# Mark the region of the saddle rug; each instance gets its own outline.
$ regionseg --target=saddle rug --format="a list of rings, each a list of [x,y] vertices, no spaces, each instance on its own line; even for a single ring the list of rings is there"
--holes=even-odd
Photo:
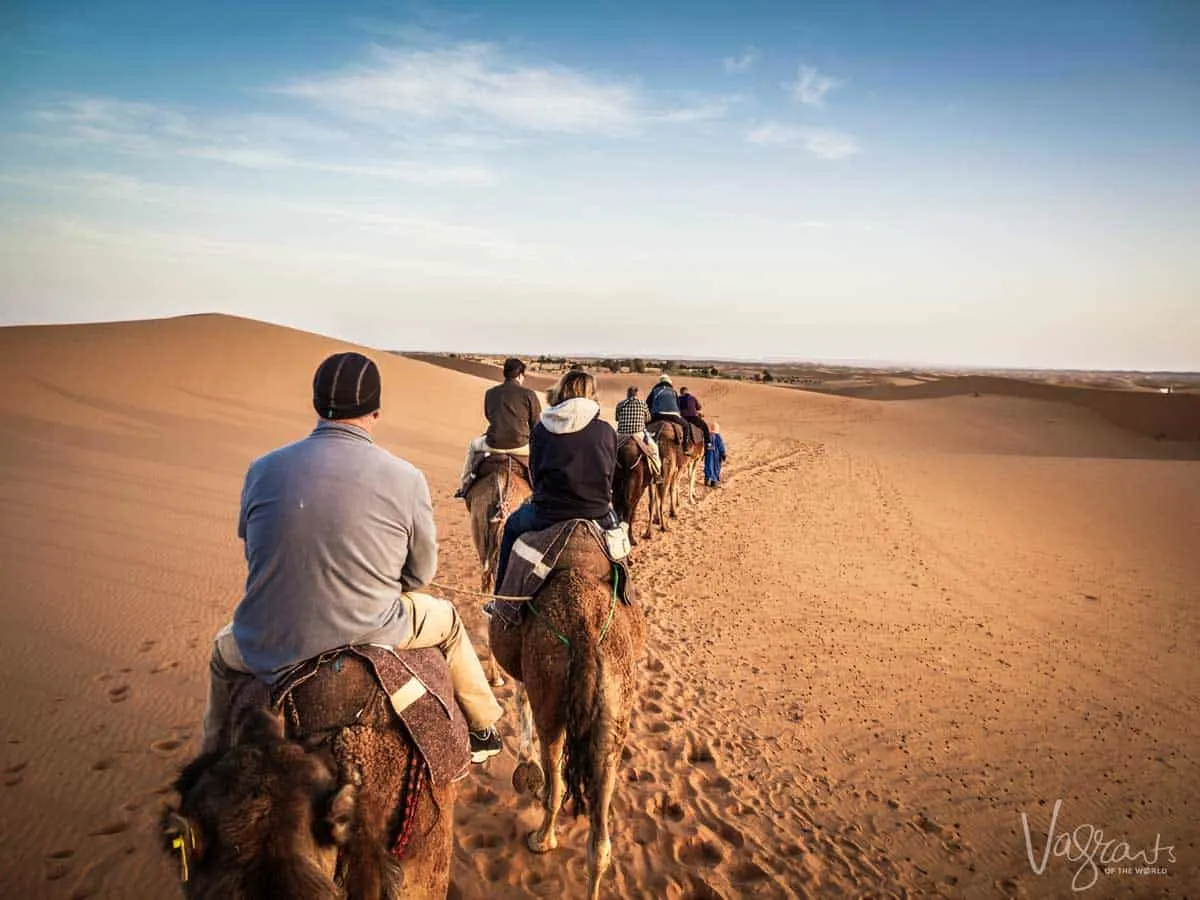
[[[556,524],[546,529],[523,534],[515,542],[506,568],[503,584],[497,588],[497,593],[505,596],[534,597],[554,570],[560,556],[577,529],[583,527],[608,559],[613,569],[612,577],[617,579],[617,591],[619,599],[628,606],[637,603],[637,592],[631,581],[629,568],[626,561],[615,561],[609,553],[603,531],[595,521],[587,519],[571,519]],[[519,624],[524,602],[495,600],[485,606],[486,610],[510,625]]]
[[[652,474],[657,477],[661,474],[661,460],[657,450],[652,448],[637,435],[629,434],[618,435],[618,453],[623,445],[631,441],[635,444],[641,455],[646,459]]]
[[[398,651],[390,647],[371,644],[338,648],[300,664],[273,688],[247,674],[232,693],[230,722],[237,722],[253,706],[265,706],[284,711],[290,730],[302,736],[316,735],[360,724],[374,689],[380,689],[428,766],[431,781],[440,786],[462,779],[469,770],[471,758],[467,723],[454,697],[449,669],[440,650],[433,648]],[[319,676],[327,681],[318,691],[315,703],[288,702],[298,690],[307,696],[309,683]],[[368,680],[361,677],[362,667],[345,664],[349,658],[362,661],[373,676]]]
[[[528,458],[501,451],[487,451],[475,468],[476,484],[480,480],[493,473],[504,471],[508,465],[512,466],[513,474],[529,482]]]

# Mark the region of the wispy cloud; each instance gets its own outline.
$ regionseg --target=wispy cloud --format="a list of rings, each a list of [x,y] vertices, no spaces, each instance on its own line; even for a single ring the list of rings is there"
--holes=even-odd
[[[729,95],[698,101],[691,105],[681,106],[661,113],[648,116],[648,121],[679,124],[715,120],[725,118],[735,104],[743,101],[743,96]]]
[[[858,153],[860,149],[853,136],[835,130],[782,125],[778,123],[768,122],[753,129],[745,136],[748,142],[756,145],[800,147],[818,158],[829,160],[841,159]]]
[[[676,105],[655,102],[636,82],[596,76],[557,64],[533,64],[508,58],[492,44],[468,43],[434,49],[373,47],[368,63],[337,72],[295,80],[277,89],[282,94],[313,102],[329,112],[398,128],[415,120],[456,124],[467,127],[497,127],[543,133],[628,133],[655,122],[685,122],[711,116],[714,106],[699,105],[690,112]],[[707,110],[707,116],[696,115],[696,110]]]
[[[495,258],[528,259],[539,249],[530,244],[518,242],[473,225],[461,225],[421,216],[397,214],[393,205],[385,211],[367,206],[277,198],[268,194],[244,195],[198,187],[160,183],[116,173],[91,170],[0,170],[0,183],[38,192],[68,194],[73,197],[105,201],[119,201],[124,210],[137,203],[169,208],[191,214],[203,214],[242,224],[253,219],[304,221],[320,221],[329,226],[327,237],[340,236],[344,242],[354,243],[354,231],[370,232],[379,235],[405,238],[407,248],[443,246],[475,249]]]
[[[294,169],[389,180],[429,186],[487,186],[496,183],[496,176],[489,168],[479,165],[433,165],[417,163],[341,163],[299,158],[280,153],[247,148],[211,146],[190,148],[179,152],[184,155],[251,169]]]
[[[208,188],[165,184],[97,170],[61,170],[37,169],[0,172],[0,184],[37,192],[66,194],[75,199],[98,200],[121,212],[119,221],[107,215],[95,223],[78,216],[70,219],[76,227],[99,233],[122,233],[139,229],[124,222],[126,217],[136,221],[137,204],[173,211],[172,221],[212,223],[208,243],[221,246],[246,244],[245,231],[262,234],[283,235],[291,232],[277,227],[280,222],[320,223],[323,247],[385,248],[384,256],[396,256],[398,246],[409,252],[469,251],[468,259],[525,260],[534,258],[544,247],[511,239],[484,228],[442,221],[426,216],[397,214],[396,205],[381,206],[274,197],[269,194],[248,194],[217,191]],[[403,238],[402,245],[396,245],[392,238]]]
[[[301,170],[386,179],[424,185],[488,186],[497,182],[495,173],[482,164],[363,158],[360,152],[364,142],[353,140],[346,131],[294,116],[262,115],[194,116],[174,108],[101,97],[75,96],[35,109],[33,119],[41,127],[28,138],[56,144],[83,145],[123,154],[191,158],[254,170]]]
[[[723,61],[724,72],[731,74],[739,74],[747,72],[760,58],[760,53],[756,48],[750,47],[743,51],[740,56],[730,57],[725,57]]]
[[[820,107],[824,105],[825,95],[834,89],[844,84],[843,80],[821,74],[816,68],[804,65],[800,65],[796,82],[785,83],[784,87],[790,91],[795,101],[807,105]]]

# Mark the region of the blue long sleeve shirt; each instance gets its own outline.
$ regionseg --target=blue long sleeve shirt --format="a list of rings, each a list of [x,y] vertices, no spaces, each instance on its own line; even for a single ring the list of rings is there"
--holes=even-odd
[[[436,533],[428,484],[419,469],[374,444],[370,434],[354,426],[323,420],[309,436],[264,455],[250,465],[243,486],[238,532],[244,542],[248,571],[245,593],[233,616],[233,635],[245,662],[256,675],[271,684],[294,664],[341,645],[368,643],[395,644],[407,639],[411,626],[399,601],[401,592],[418,588],[434,577],[437,561]]]

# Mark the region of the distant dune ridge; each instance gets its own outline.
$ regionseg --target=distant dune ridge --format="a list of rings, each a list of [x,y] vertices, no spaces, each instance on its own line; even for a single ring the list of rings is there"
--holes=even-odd
[[[649,647],[639,672],[641,691],[614,811],[614,866],[606,897],[1030,896],[1183,897],[1200,893],[1196,718],[1200,710],[1200,438],[1195,397],[1081,389],[972,376],[873,388],[869,398],[734,381],[685,378],[729,442],[728,485],[685,509],[674,531],[637,547],[633,568],[649,609]],[[198,745],[210,639],[238,602],[245,567],[235,528],[240,482],[251,459],[312,429],[311,373],[325,355],[354,345],[278,326],[219,315],[124,323],[0,329],[0,676],[0,886],[5,897],[173,897],[179,872],[159,848],[153,825],[169,781]],[[451,498],[467,441],[483,429],[482,398],[499,370],[356,347],[379,361],[384,387],[379,443],[427,472],[440,531],[439,583],[469,588],[478,580],[464,504]],[[535,858],[520,843],[540,814],[510,789],[517,725],[510,713],[502,726],[509,751],[465,781],[456,814],[455,898],[578,897],[586,880],[585,822],[565,822],[557,852]],[[1031,868],[1020,814],[1026,813],[1039,860],[1058,800],[1057,833],[1089,824],[1136,850],[1170,845],[1150,874],[1102,874],[1089,893],[1071,892],[1082,865],[1052,854],[1040,875]],[[631,382],[647,390],[657,375],[599,375],[605,417]],[[479,597],[453,595],[480,648],[485,647]],[[511,714],[512,685],[498,692]]]
[[[1159,439],[1200,441],[1200,394],[1176,393],[1169,394],[1048,384],[1014,378],[968,375],[951,377],[900,386],[885,385],[837,390],[838,395],[881,400],[933,399],[974,394],[984,394],[1063,403],[1073,403],[1092,410],[1118,426]]]

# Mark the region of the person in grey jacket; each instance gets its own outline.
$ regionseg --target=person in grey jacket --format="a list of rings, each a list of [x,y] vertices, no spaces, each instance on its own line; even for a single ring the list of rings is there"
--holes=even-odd
[[[447,659],[455,692],[469,725],[473,760],[478,762],[499,752],[502,743],[493,725],[502,714],[454,605],[417,591],[435,575],[437,560],[436,530],[428,485],[421,471],[375,444],[374,431],[380,415],[381,382],[376,363],[358,353],[338,353],[326,359],[314,373],[313,404],[321,419],[309,436],[263,455],[250,465],[242,490],[238,534],[244,541],[248,571],[245,592],[229,624],[217,634],[211,664],[211,686],[204,726],[206,749],[213,749],[228,715],[230,686],[237,672],[248,672],[272,685],[299,663],[340,646],[373,643],[404,648],[440,647]]]

